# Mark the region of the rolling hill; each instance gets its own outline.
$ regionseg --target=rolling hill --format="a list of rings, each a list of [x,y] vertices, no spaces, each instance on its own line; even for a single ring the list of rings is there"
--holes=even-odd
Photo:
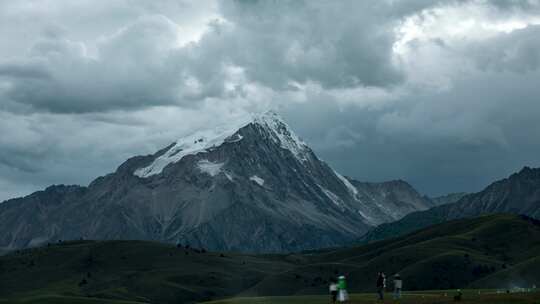
[[[86,241],[61,243],[38,248],[21,250],[0,257],[0,299],[43,297],[70,297],[73,304],[86,299],[102,299],[132,301],[147,303],[187,303],[233,296],[264,296],[326,294],[329,278],[346,273],[351,292],[373,292],[376,272],[383,271],[389,275],[399,272],[404,280],[404,289],[411,290],[466,288],[507,288],[515,286],[528,286],[540,282],[540,225],[538,221],[526,217],[504,214],[498,214],[469,219],[456,220],[423,229],[401,237],[359,246],[289,254],[255,255],[226,252],[208,252],[204,250],[143,241]]]

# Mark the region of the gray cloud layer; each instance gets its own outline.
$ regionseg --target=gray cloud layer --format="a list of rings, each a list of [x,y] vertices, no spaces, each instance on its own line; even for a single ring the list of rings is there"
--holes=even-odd
[[[324,159],[344,173],[364,180],[407,179],[425,193],[438,194],[453,191],[472,191],[525,165],[540,166],[539,115],[540,7],[538,1],[316,1],[138,1],[124,0],[111,3],[90,1],[55,1],[1,2],[0,7],[0,150],[0,200],[32,191],[53,183],[86,183],[94,177],[110,171],[129,156],[151,152],[194,129],[232,119],[243,112],[277,108]]]

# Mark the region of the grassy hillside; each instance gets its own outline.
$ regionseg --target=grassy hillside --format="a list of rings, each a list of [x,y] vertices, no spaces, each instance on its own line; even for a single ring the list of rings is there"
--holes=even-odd
[[[362,236],[360,240],[361,243],[366,243],[383,240],[390,238],[407,234],[422,228],[442,223],[446,221],[446,216],[452,206],[448,205],[441,205],[424,211],[414,212],[409,214],[400,220],[388,223],[382,224],[372,229]]]
[[[145,302],[124,301],[120,300],[101,299],[97,298],[79,297],[73,296],[51,295],[42,295],[40,296],[27,296],[3,300],[0,299],[0,304],[54,304],[140,304]]]
[[[20,295],[36,295],[53,294],[128,300],[146,302],[157,300],[163,303],[200,300],[237,293],[251,286],[266,276],[290,268],[286,258],[260,257],[252,257],[248,255],[209,253],[191,249],[180,248],[158,243],[134,241],[109,241],[105,242],[71,242],[42,248],[20,251],[0,258],[0,297],[16,297]]]
[[[329,278],[345,273],[348,277],[349,289],[353,292],[373,292],[376,273],[381,270],[390,275],[399,272],[403,277],[405,290],[451,289],[471,287],[478,288],[507,288],[518,286],[540,285],[540,225],[535,221],[512,215],[493,215],[472,219],[453,221],[428,228],[398,238],[356,247],[288,255],[254,255],[208,252],[156,243],[136,241],[70,242],[16,252],[0,257],[0,300],[24,299],[23,303],[120,303],[115,301],[129,301],[143,303],[186,303],[237,296],[244,297],[325,294]]]
[[[348,274],[351,290],[355,292],[373,291],[377,271],[383,271],[388,274],[400,273],[404,280],[406,289],[412,290],[464,288],[486,276],[502,271],[515,272],[514,267],[526,260],[540,255],[540,227],[531,221],[511,215],[484,216],[476,219],[452,221],[419,231],[403,237],[347,249],[341,249],[310,256],[310,264],[300,265],[290,272],[265,277],[263,281],[250,289],[255,294],[266,294],[283,295],[316,293],[324,284],[324,278],[341,273]],[[485,282],[476,286],[483,288],[508,288],[508,282]],[[530,285],[540,281],[540,267],[536,267],[533,281],[523,282]]]

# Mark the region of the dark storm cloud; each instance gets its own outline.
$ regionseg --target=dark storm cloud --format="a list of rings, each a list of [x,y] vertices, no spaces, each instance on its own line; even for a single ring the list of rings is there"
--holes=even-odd
[[[538,11],[539,7],[538,6],[538,1],[534,0],[530,1],[524,0],[489,0],[489,4],[496,6],[503,9],[517,9],[530,10],[534,10]]]
[[[31,78],[42,79],[47,78],[50,76],[43,68],[36,65],[23,64],[11,63],[4,64],[0,64],[0,77],[4,76],[8,77],[17,78],[27,78],[25,79]]]
[[[87,183],[94,177],[109,172],[130,156],[152,152],[192,130],[234,118],[237,112],[277,108],[318,154],[340,172],[364,180],[383,180],[400,178],[410,181],[424,193],[437,194],[453,191],[472,191],[525,165],[539,166],[540,149],[539,102],[540,6],[537,1],[434,1],[430,0],[316,1],[127,1],[56,1],[24,2],[0,2],[0,194],[0,200],[42,188],[54,183]]]
[[[244,68],[251,79],[268,85],[274,88],[284,88],[290,82],[316,81],[326,88],[341,87],[351,87],[359,85],[372,86],[389,86],[401,80],[401,74],[391,63],[391,47],[394,39],[392,29],[388,27],[387,6],[376,2],[359,1],[326,2],[306,1],[244,1],[240,2],[224,2],[223,8],[224,18],[234,23],[234,30],[221,38],[230,50],[225,52],[232,62]]]
[[[424,93],[398,100],[400,105],[391,105],[377,109],[360,108],[353,105],[342,107],[325,99],[313,100],[314,104],[297,104],[287,110],[286,117],[307,142],[311,144],[321,157],[341,173],[365,181],[382,181],[401,178],[410,182],[423,193],[435,195],[456,191],[477,191],[497,179],[503,178],[525,166],[540,166],[540,143],[535,139],[540,137],[540,125],[537,118],[540,112],[539,93],[537,82],[540,73],[537,71],[524,80],[519,74],[502,75],[481,73],[459,81],[451,91]]]
[[[50,27],[30,46],[27,54],[20,59],[26,70],[3,69],[2,75],[11,82],[5,98],[53,112],[90,112],[171,104],[190,106],[207,97],[223,97],[228,68],[241,68],[249,80],[281,91],[293,83],[317,82],[326,88],[354,87],[359,85],[387,87],[402,82],[402,73],[391,62],[394,33],[388,23],[389,6],[372,2],[347,1],[330,3],[306,1],[262,2],[226,2],[222,3],[221,10],[223,21],[215,21],[199,43],[177,46],[177,36],[181,34],[181,28],[164,12],[140,17],[118,29],[113,28],[103,34],[95,44],[68,38],[62,27]],[[49,77],[34,82],[19,78],[22,71],[40,73]],[[10,65],[9,61],[1,64],[6,67]]]
[[[540,141],[540,125],[537,118],[540,113],[538,80],[540,76],[538,62],[540,37],[537,24],[477,39],[456,39],[444,35],[437,39],[414,40],[407,56],[414,59],[404,65],[409,83],[404,86],[405,94],[400,94],[393,100],[376,107],[368,106],[361,102],[343,105],[330,95],[309,95],[310,103],[295,104],[287,110],[288,118],[298,130],[315,148],[323,158],[344,174],[368,181],[380,181],[399,178],[409,181],[424,193],[436,195],[454,191],[477,191],[497,179],[503,178],[525,166],[540,166]]]
[[[59,37],[42,40],[35,43],[29,51],[28,59],[24,65],[25,69],[9,69],[0,64],[0,71],[4,77],[10,77],[11,87],[7,92],[6,97],[24,104],[29,104],[38,109],[43,109],[54,112],[92,112],[118,108],[128,108],[175,103],[180,93],[176,84],[182,79],[174,64],[169,61],[170,51],[162,46],[176,40],[176,28],[165,18],[154,16],[140,19],[101,41],[98,45],[99,49],[99,59],[88,55],[84,44]],[[48,76],[32,80],[19,77],[23,74],[35,74]]]
[[[16,66],[8,59],[0,63],[0,73],[10,84],[3,98],[42,110],[61,113],[78,113],[139,108],[161,105],[197,106],[206,98],[221,98],[235,92],[226,89],[231,69],[240,69],[248,82],[254,82],[279,91],[288,89],[292,85],[316,82],[326,89],[352,88],[357,86],[389,88],[404,82],[404,71],[394,62],[393,45],[396,39],[395,27],[403,16],[446,2],[417,0],[404,3],[400,1],[343,1],[335,2],[313,1],[221,1],[220,17],[211,23],[199,42],[180,45],[177,41],[184,33],[177,16],[169,13],[176,7],[171,3],[148,5],[135,1],[138,14],[115,27],[111,20],[124,18],[136,9],[130,8],[123,13],[117,5],[111,5],[111,12],[95,18],[95,28],[109,24],[95,37],[88,39],[88,24],[80,25],[84,39],[69,34],[68,25],[54,23],[45,25],[40,35],[33,37],[27,51],[14,55],[18,62]],[[20,77],[33,74],[43,77],[29,81]],[[90,11],[102,14],[106,7],[98,6]],[[74,12],[69,5],[66,11]],[[57,11],[63,10],[53,5]]]
[[[531,25],[524,29],[517,30],[511,33],[495,37],[480,45],[472,45],[473,55],[480,69],[492,70],[500,72],[505,71],[511,71],[521,73],[535,71],[539,68],[540,62],[540,31],[540,25]]]

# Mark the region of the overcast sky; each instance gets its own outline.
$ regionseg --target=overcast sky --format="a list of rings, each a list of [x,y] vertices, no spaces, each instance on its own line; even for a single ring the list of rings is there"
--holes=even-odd
[[[502,178],[526,165],[540,167],[540,0],[450,1],[421,0],[305,1],[190,1],[82,0],[0,1],[0,200],[27,194],[53,184],[87,184],[95,177],[111,172],[128,157],[150,153],[199,128],[214,126],[243,113],[276,109],[321,158],[343,174],[365,181],[406,179],[423,194],[434,195],[460,191],[478,191],[495,179]]]

